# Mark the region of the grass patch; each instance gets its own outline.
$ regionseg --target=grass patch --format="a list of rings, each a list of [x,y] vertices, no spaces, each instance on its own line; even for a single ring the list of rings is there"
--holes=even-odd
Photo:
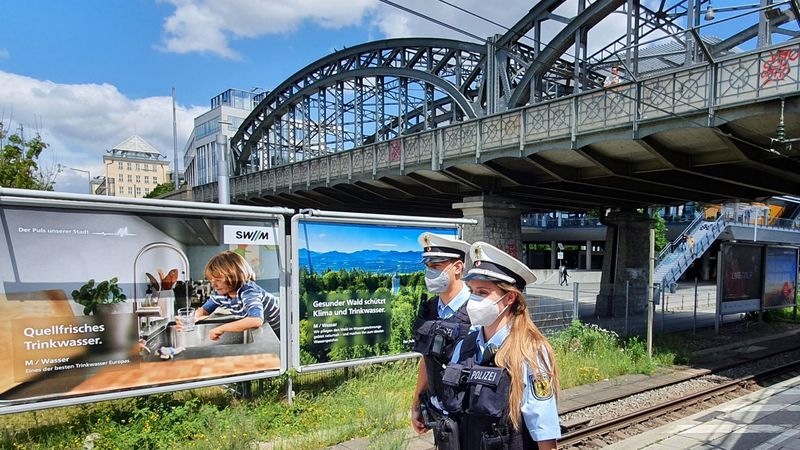
[[[403,361],[368,367],[331,388],[321,379],[300,388],[291,405],[281,398],[282,391],[276,387],[251,400],[237,400],[222,388],[208,388],[39,411],[0,416],[0,427],[3,431],[0,447],[14,449],[64,449],[87,448],[100,450],[121,449],[255,449],[260,442],[271,442],[274,449],[318,449],[361,436],[370,437],[370,449],[388,449],[405,448],[409,439],[409,408],[417,374],[417,361]],[[562,389],[630,373],[651,373],[661,366],[672,365],[677,354],[670,350],[657,350],[653,359],[648,358],[644,343],[637,339],[622,340],[613,332],[575,322],[570,328],[550,337],[560,369]],[[332,373],[329,377],[339,380],[340,374]]]
[[[763,313],[763,317],[764,321],[769,322],[779,322],[796,323],[800,323],[800,314],[797,314],[794,307],[787,307],[789,308],[784,308],[768,310]]]

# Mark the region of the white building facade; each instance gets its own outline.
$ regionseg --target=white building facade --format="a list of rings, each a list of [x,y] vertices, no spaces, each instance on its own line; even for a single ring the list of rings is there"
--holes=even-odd
[[[195,118],[193,130],[184,148],[185,183],[189,188],[215,182],[217,181],[218,171],[217,163],[218,159],[217,138],[220,134],[225,135],[228,140],[235,134],[239,127],[257,104],[264,98],[267,92],[259,91],[247,91],[235,89],[228,89],[211,99],[211,110]]]

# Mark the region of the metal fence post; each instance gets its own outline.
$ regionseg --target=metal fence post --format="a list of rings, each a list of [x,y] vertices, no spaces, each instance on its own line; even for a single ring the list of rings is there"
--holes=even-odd
[[[625,292],[625,305],[624,328],[624,336],[627,337],[628,335],[628,321],[629,299],[629,285],[630,281],[626,279]]]
[[[665,286],[662,285],[661,294],[661,319],[660,330],[663,335],[664,329],[665,313],[666,291]]]
[[[695,277],[694,292],[694,301],[693,324],[693,334],[696,334],[696,323],[697,319],[698,301],[698,279],[699,278]]]
[[[574,321],[576,320],[580,321],[579,295],[579,282],[573,282],[573,316],[572,320]]]

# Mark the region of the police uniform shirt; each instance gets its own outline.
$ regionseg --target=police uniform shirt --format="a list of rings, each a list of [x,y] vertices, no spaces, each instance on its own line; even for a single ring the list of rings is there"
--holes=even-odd
[[[524,390],[523,401],[521,411],[528,429],[534,441],[543,441],[561,438],[561,433],[555,396],[553,390],[552,380],[546,379],[537,379],[526,363],[524,370],[523,386]],[[548,352],[544,347],[543,350],[544,361],[539,360],[540,372],[546,375]]]
[[[438,296],[437,311],[438,317],[441,319],[447,319],[453,316],[468,300],[470,295],[470,291],[467,285],[463,283],[462,288],[454,298],[446,305]]]
[[[530,369],[526,366],[523,371],[524,376],[523,385],[524,391],[521,409],[522,416],[533,440],[537,442],[561,438],[561,434],[557,408],[555,397],[552,391],[552,383],[549,384],[549,392],[544,392],[540,388],[536,393],[532,391],[531,386]],[[510,332],[510,325],[498,330],[486,343],[482,326],[478,332],[476,343],[478,351],[476,356],[478,361],[482,360],[483,352],[487,345],[492,344],[499,348],[508,336]],[[455,348],[451,362],[458,363],[463,340]],[[538,361],[543,372],[547,366],[544,362]],[[547,357],[546,349],[543,356]]]

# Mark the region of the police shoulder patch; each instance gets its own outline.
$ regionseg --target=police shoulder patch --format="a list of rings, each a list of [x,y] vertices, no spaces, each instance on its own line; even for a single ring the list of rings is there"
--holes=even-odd
[[[538,378],[533,375],[529,375],[529,383],[531,392],[535,399],[543,401],[552,398],[554,393],[552,383],[548,376],[546,375],[540,375]]]

